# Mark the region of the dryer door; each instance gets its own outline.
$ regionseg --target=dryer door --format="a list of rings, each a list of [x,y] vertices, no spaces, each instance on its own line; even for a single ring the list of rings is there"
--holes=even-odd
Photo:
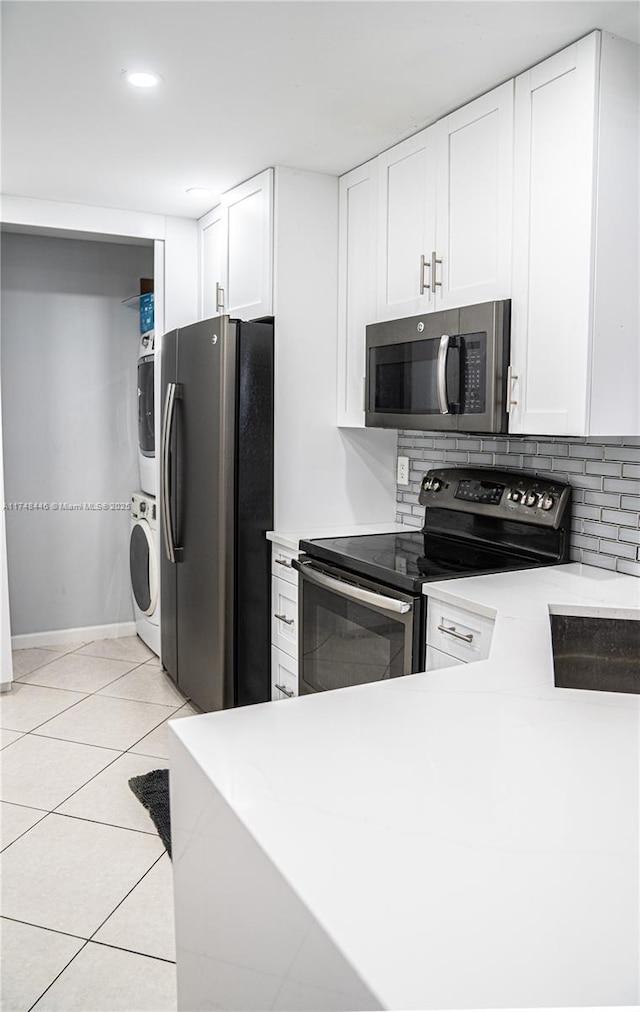
[[[157,603],[158,587],[156,556],[152,530],[146,520],[141,519],[133,523],[130,540],[130,569],[132,589],[137,606],[143,614],[151,617],[155,611]]]
[[[146,457],[153,457],[155,453],[154,406],[154,354],[141,357],[138,362],[138,439],[140,452]]]

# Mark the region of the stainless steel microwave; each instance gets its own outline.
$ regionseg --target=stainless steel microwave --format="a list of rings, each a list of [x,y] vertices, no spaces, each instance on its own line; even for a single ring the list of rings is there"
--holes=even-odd
[[[510,299],[479,304],[402,319],[373,324],[366,327],[366,382],[365,425],[375,427],[491,433],[507,432],[508,391],[507,385],[510,350]]]

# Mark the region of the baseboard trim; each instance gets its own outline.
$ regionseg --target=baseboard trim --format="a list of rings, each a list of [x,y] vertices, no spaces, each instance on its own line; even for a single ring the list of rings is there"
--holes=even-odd
[[[104,625],[81,627],[76,628],[26,634],[12,636],[12,649],[22,649],[30,647],[37,647],[54,646],[60,644],[89,642],[102,639],[136,636],[136,623],[132,621]]]

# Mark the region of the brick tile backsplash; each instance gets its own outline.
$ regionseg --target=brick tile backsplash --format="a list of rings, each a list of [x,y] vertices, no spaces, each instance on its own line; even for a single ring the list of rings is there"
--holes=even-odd
[[[569,482],[573,489],[573,511],[571,545],[571,560],[640,577],[640,439],[636,437],[577,438],[559,437],[482,437],[400,430],[398,438],[398,454],[409,457],[410,485],[397,487],[397,521],[415,528],[423,526],[424,510],[418,503],[420,483],[425,471],[438,466],[484,466],[512,470],[523,470],[550,479]]]

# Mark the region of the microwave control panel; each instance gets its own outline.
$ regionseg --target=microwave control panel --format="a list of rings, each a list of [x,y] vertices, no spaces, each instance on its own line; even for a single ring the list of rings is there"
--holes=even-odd
[[[461,338],[462,370],[462,405],[461,409],[464,414],[475,414],[484,412],[486,407],[486,334],[467,334]]]
[[[463,511],[505,520],[512,520],[556,528],[560,525],[570,501],[571,490],[569,485],[519,472],[507,472],[462,467],[458,468],[442,468],[430,470],[422,480],[419,501],[421,505]]]

